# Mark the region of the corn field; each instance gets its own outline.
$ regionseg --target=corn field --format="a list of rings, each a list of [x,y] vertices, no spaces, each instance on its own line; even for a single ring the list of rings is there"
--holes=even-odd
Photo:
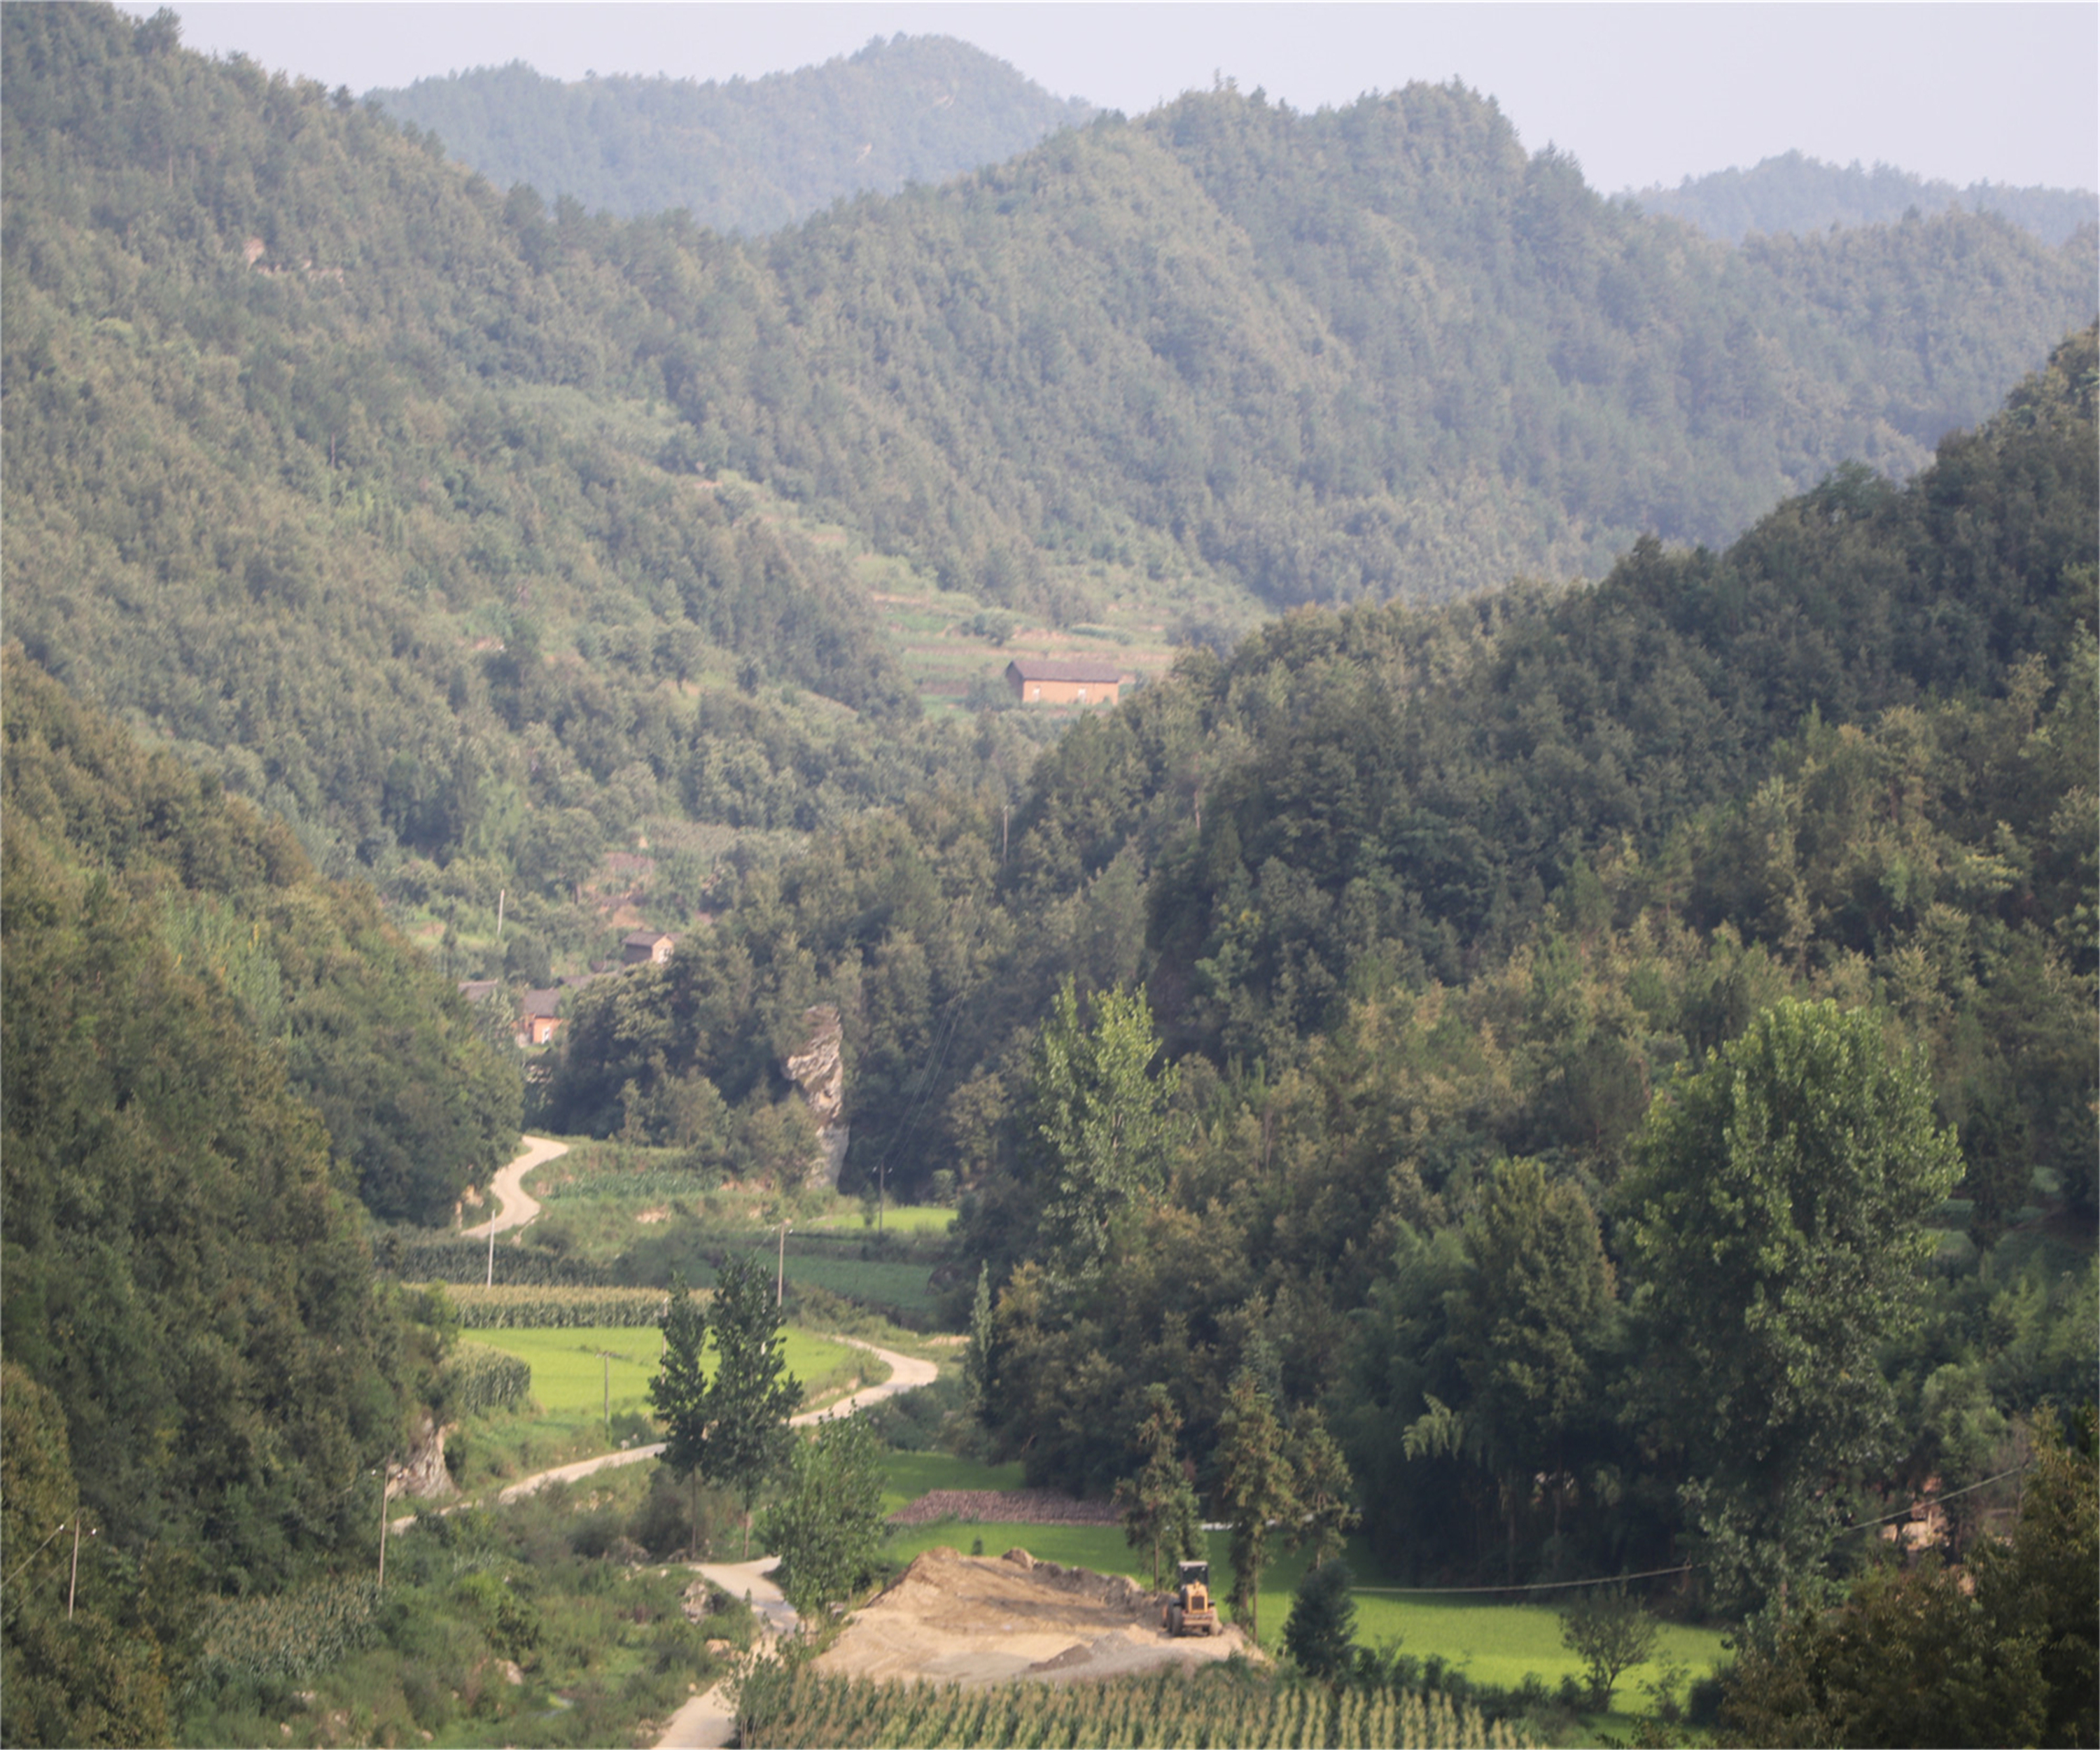
[[[217,1607],[205,1629],[200,1677],[216,1669],[254,1682],[292,1682],[308,1677],[369,1643],[377,1634],[373,1620],[380,1596],[376,1578],[327,1579],[287,1594],[226,1601]]]
[[[1265,1750],[1265,1747],[1489,1747],[1489,1750],[1517,1750],[1532,1742],[1504,1722],[1487,1723],[1479,1712],[1436,1693],[1327,1688],[1223,1671],[1192,1674],[1171,1669],[1150,1676],[1059,1685],[1026,1681],[985,1687],[885,1683],[773,1665],[760,1667],[743,1680],[736,1709],[739,1742],[750,1750],[770,1746],[832,1750],[832,1747],[1190,1747]]]
[[[374,1249],[376,1263],[404,1282],[483,1285],[490,1268],[488,1241],[467,1238],[453,1232],[393,1228],[377,1236]],[[499,1284],[541,1286],[593,1286],[604,1284],[604,1271],[590,1263],[504,1241],[496,1248],[494,1270]]]
[[[539,1287],[499,1284],[492,1288],[470,1285],[449,1286],[447,1291],[465,1329],[639,1327],[660,1324],[669,1297],[661,1289],[626,1287]]]
[[[445,1386],[452,1414],[468,1416],[521,1408],[530,1397],[532,1373],[528,1362],[483,1344],[461,1342],[446,1364]]]

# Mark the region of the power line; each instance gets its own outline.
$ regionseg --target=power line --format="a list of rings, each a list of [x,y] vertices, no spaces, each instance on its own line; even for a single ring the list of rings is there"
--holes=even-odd
[[[1609,1584],[1691,1571],[1701,1564],[1688,1563],[1672,1567],[1574,1580],[1493,1585],[1426,1587],[1352,1587],[1353,1592],[1375,1594],[1472,1594],[1545,1590]]]
[[[1630,1573],[1563,1580],[1488,1585],[1432,1587],[1360,1586],[1352,1590],[1368,1594],[1443,1595],[1481,1594],[1551,1590],[1600,1585],[1687,1573],[1706,1564],[1689,1562],[1675,1567]],[[1921,1506],[1932,1506],[1989,1486],[2032,1468],[2030,1461],[1952,1492],[1917,1498],[1904,1507],[1874,1519],[1855,1522],[1838,1528],[1833,1535],[1842,1536],[1855,1531],[1875,1527],[1906,1517]]]
[[[1918,1498],[1905,1507],[1877,1519],[1858,1522],[1842,1527],[1836,1535],[1884,1524],[1906,1517],[1918,1507],[1935,1505],[2020,1474],[2031,1468],[2033,1462],[2030,1461],[1957,1490],[1941,1494]]]

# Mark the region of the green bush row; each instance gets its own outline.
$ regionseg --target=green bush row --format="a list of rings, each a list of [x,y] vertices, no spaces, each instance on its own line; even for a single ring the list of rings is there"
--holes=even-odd
[[[445,1386],[452,1413],[457,1416],[470,1416],[522,1408],[529,1399],[532,1377],[529,1362],[483,1344],[463,1342],[456,1348],[446,1367]]]

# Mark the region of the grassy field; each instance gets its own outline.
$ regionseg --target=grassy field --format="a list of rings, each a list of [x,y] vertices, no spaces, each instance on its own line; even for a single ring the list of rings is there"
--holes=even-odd
[[[933,1489],[1008,1490],[1023,1488],[1022,1468],[1018,1461],[992,1466],[940,1453],[890,1452],[882,1454],[885,1483],[882,1501],[884,1513],[891,1513]]]
[[[1418,1660],[1437,1656],[1476,1682],[1514,1688],[1534,1673],[1551,1689],[1565,1676],[1582,1677],[1581,1664],[1561,1642],[1560,1613],[1550,1605],[1379,1592],[1381,1578],[1367,1549],[1353,1541],[1347,1556],[1362,1589],[1356,1592],[1356,1640],[1370,1648],[1393,1643]],[[1151,1582],[1149,1560],[1127,1545],[1119,1528],[950,1520],[892,1530],[885,1551],[900,1563],[941,1545],[968,1554],[976,1541],[991,1556],[1018,1545],[1039,1558]],[[990,1467],[936,1453],[891,1453],[885,1457],[885,1510],[894,1510],[893,1494],[909,1499],[933,1488],[1009,1488],[1021,1486],[1018,1465]],[[1661,1660],[1674,1657],[1696,1677],[1706,1674],[1723,1655],[1723,1636],[1719,1630],[1664,1624],[1654,1660],[1622,1676],[1615,1694],[1614,1718],[1645,1710],[1641,1685],[1659,1675]],[[1276,1653],[1306,1557],[1282,1552],[1265,1569],[1259,1599],[1260,1638],[1265,1650]],[[1222,1532],[1210,1538],[1214,1589],[1229,1595],[1234,1576]]]
[[[602,1411],[609,1377],[611,1413],[647,1409],[646,1386],[656,1371],[661,1352],[660,1329],[594,1328],[477,1330],[474,1340],[525,1360],[532,1369],[534,1398],[548,1414],[558,1417]],[[788,1369],[814,1400],[827,1385],[835,1390],[848,1376],[862,1374],[880,1364],[851,1347],[792,1328],[783,1333]]]

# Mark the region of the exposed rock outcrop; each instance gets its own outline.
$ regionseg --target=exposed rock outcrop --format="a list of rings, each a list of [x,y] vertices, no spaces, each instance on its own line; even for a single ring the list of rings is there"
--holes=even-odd
[[[821,1155],[810,1166],[812,1176],[821,1174],[826,1184],[836,1189],[849,1138],[849,1126],[843,1118],[842,1024],[836,1007],[822,1004],[805,1011],[805,1043],[785,1060],[783,1069],[803,1095],[816,1128]]]
[[[417,1439],[405,1464],[390,1474],[386,1491],[389,1498],[401,1495],[419,1500],[442,1499],[457,1492],[444,1460],[444,1426],[435,1422],[426,1412],[421,1418]]]

